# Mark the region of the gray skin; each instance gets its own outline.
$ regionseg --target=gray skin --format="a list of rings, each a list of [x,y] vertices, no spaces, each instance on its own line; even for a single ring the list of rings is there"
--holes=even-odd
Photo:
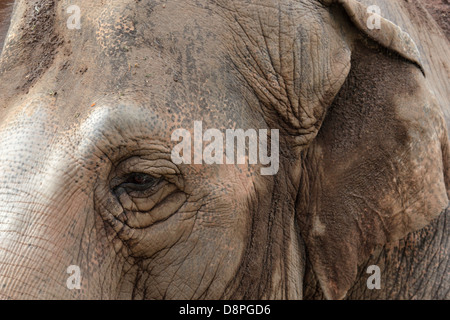
[[[418,5],[400,1],[364,0],[365,5],[378,4],[387,20],[381,19],[381,30],[368,30],[366,7],[354,0],[168,1],[78,1],[82,13],[81,30],[68,30],[66,9],[74,1],[18,0],[15,5],[12,23],[0,62],[0,298],[13,299],[255,299],[345,299],[450,299],[448,216],[450,177],[448,64],[449,44],[433,20]],[[280,129],[280,169],[275,176],[262,176],[258,165],[175,165],[171,160],[171,134],[177,127],[192,130],[194,120],[203,121],[203,128]],[[381,290],[368,290],[366,268],[374,263],[381,268]],[[66,285],[69,265],[81,267],[81,290],[69,290]],[[144,186],[132,178],[134,173],[147,174]],[[417,45],[394,24],[409,32]]]

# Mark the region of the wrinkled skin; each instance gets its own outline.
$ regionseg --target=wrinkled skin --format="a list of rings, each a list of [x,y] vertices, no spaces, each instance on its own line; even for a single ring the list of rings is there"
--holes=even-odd
[[[377,2],[385,16],[410,33],[423,57],[409,37],[384,19],[381,31],[366,29],[364,8],[354,1],[187,1],[78,1],[82,11],[82,29],[69,30],[66,26],[68,1],[22,0],[16,2],[12,23],[0,64],[0,297],[8,299],[45,298],[80,299],[174,299],[265,298],[292,299],[449,298],[448,239],[449,153],[448,44],[440,31],[425,33],[437,26],[418,14],[419,8],[401,1],[361,1],[369,5]],[[280,129],[280,168],[275,176],[261,176],[260,165],[175,165],[171,160],[171,133],[177,128],[192,129],[194,120],[202,120],[204,128]],[[367,265],[378,264],[382,272],[382,290],[366,290]],[[66,268],[72,264],[81,267],[81,290],[68,290]],[[142,173],[154,177],[145,188],[138,189],[132,173]]]

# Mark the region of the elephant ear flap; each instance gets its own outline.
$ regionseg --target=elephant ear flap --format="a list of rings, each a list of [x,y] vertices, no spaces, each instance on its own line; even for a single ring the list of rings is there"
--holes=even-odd
[[[408,37],[387,22],[383,22],[392,34],[388,37],[381,34],[367,32],[354,40],[352,47],[351,69],[345,83],[329,108],[316,138],[303,153],[303,172],[297,206],[297,216],[301,232],[305,242],[308,256],[325,296],[330,299],[343,299],[355,283],[359,268],[363,265],[377,247],[404,238],[407,234],[424,227],[437,217],[449,204],[450,149],[447,130],[442,111],[429,89],[422,73],[416,65],[418,54],[409,52],[414,46]],[[361,29],[366,16],[364,8],[355,1],[335,1],[343,5],[357,27]],[[397,52],[401,57],[391,52]]]
[[[320,0],[325,6],[337,5],[342,7],[355,26],[368,37],[384,47],[389,49],[394,52],[416,64],[423,72],[423,68],[421,63],[420,54],[415,43],[411,38],[408,33],[404,32],[401,28],[390,21],[384,18],[379,15],[377,7],[368,7],[355,0]]]

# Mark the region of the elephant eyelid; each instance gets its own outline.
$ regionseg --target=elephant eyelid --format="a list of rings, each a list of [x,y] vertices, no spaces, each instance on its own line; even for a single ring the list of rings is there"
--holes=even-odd
[[[142,186],[153,186],[160,182],[163,178],[157,178],[145,173],[132,173],[127,176],[127,177],[124,183],[126,184]]]
[[[113,169],[108,178],[110,191],[119,197],[125,194],[131,198],[139,198],[143,199],[151,197],[164,191],[163,189],[171,185],[175,186],[180,190],[184,190],[184,181],[183,176],[177,166],[168,160],[159,158],[155,159],[141,156],[134,156],[123,161]]]
[[[161,177],[155,177],[151,175],[137,172],[134,172],[129,174],[122,178],[122,182],[119,183],[112,189],[116,192],[120,192],[119,189],[127,192],[128,194],[132,195],[136,192],[138,197],[141,193],[149,194],[156,192],[159,188],[166,180]]]

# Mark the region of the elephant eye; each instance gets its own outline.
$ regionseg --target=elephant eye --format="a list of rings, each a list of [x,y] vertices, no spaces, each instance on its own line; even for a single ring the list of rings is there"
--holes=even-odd
[[[159,185],[163,180],[162,178],[156,178],[147,174],[141,173],[131,173],[126,177],[124,182],[118,186],[128,191],[145,191],[151,189],[153,189]]]

